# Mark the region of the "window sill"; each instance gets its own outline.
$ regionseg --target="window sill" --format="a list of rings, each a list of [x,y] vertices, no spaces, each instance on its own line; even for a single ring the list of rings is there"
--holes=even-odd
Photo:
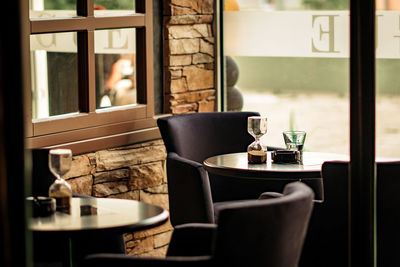
[[[101,126],[89,128],[46,135],[26,138],[26,147],[30,149],[35,148],[40,148],[44,147],[51,148],[59,148],[57,147],[70,148],[73,152],[73,154],[78,154],[126,145],[135,143],[148,141],[162,138],[156,123],[156,118],[152,118],[150,119],[146,119]]]

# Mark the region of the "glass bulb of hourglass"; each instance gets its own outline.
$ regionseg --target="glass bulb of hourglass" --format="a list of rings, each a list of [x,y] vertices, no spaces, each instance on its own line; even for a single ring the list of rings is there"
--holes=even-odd
[[[72,191],[71,186],[61,177],[64,175],[70,170],[72,162],[72,154],[71,150],[67,149],[52,149],[49,153],[49,168],[52,173],[56,178],[56,179],[49,189],[49,197],[56,198],[56,209],[61,212],[70,213],[70,207],[72,195]]]
[[[267,133],[267,118],[260,116],[252,116],[248,118],[248,133],[254,137],[255,141],[250,144],[247,149],[248,155],[248,159],[249,163],[262,163],[266,161],[266,148],[259,139]]]

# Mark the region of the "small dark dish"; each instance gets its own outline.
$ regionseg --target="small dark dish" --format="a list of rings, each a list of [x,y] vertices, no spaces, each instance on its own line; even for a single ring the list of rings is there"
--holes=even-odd
[[[32,209],[32,213],[33,217],[45,217],[50,216],[55,213],[56,207],[56,202],[54,198],[39,196],[37,197],[27,197],[26,199],[28,203],[28,204]]]
[[[271,151],[271,157],[274,163],[294,163],[298,164],[301,163],[301,156],[300,151],[281,150]]]

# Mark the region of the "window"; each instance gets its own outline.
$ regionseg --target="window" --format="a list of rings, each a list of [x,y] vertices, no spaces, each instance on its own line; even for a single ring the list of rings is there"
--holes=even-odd
[[[27,144],[29,148],[49,146],[71,146],[75,153],[157,138],[158,134],[154,117],[153,42],[153,0],[120,0],[116,1],[104,0],[85,1],[81,0],[29,0],[29,12],[30,36],[29,34],[31,87],[27,89],[26,95],[30,96],[26,101]]]
[[[400,153],[398,148],[400,144],[398,136],[400,132],[400,116],[394,115],[400,113],[400,79],[398,72],[400,65],[400,44],[399,40],[400,34],[400,1],[389,0],[385,1],[381,0],[376,2],[376,22],[377,27],[376,60],[376,153],[377,157],[399,157]]]
[[[228,94],[236,87],[243,95],[243,110],[255,110],[268,117],[268,132],[262,139],[267,144],[284,147],[282,131],[294,128],[307,131],[305,150],[348,154],[350,149],[349,135],[349,45],[349,8],[350,0],[332,1],[300,0],[290,1],[259,1],[227,0],[224,13],[224,54],[232,59],[226,61],[227,80],[226,89]],[[400,117],[389,115],[400,113],[400,85],[397,73],[400,62],[399,35],[400,37],[399,14],[400,4],[396,1],[376,0],[376,87],[377,91],[376,116],[376,149],[378,157],[399,157],[398,142],[396,137],[400,131]],[[237,66],[239,73],[236,83],[232,86],[229,77],[229,67],[232,60]],[[229,109],[229,94],[225,109]]]
[[[236,106],[235,97],[229,96],[239,91],[243,98],[243,110],[257,111],[268,117],[268,132],[262,139],[266,145],[281,147],[285,147],[282,132],[290,129],[307,131],[304,150],[349,154],[349,73],[349,1],[314,1],[308,0],[280,1],[268,1],[226,0],[224,15],[223,48],[226,61],[226,82],[227,101],[224,106],[227,110]],[[239,73],[238,78],[232,78],[232,65],[236,65]]]

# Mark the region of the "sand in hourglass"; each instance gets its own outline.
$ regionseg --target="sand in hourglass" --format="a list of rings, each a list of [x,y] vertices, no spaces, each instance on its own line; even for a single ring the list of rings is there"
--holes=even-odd
[[[257,164],[260,163],[265,163],[266,161],[266,152],[262,151],[255,150],[251,151],[248,151],[248,162],[251,163]]]
[[[57,192],[54,192],[49,196],[56,199],[56,209],[57,211],[70,214],[71,212],[71,200],[72,196],[68,193],[70,192],[55,191]]]

